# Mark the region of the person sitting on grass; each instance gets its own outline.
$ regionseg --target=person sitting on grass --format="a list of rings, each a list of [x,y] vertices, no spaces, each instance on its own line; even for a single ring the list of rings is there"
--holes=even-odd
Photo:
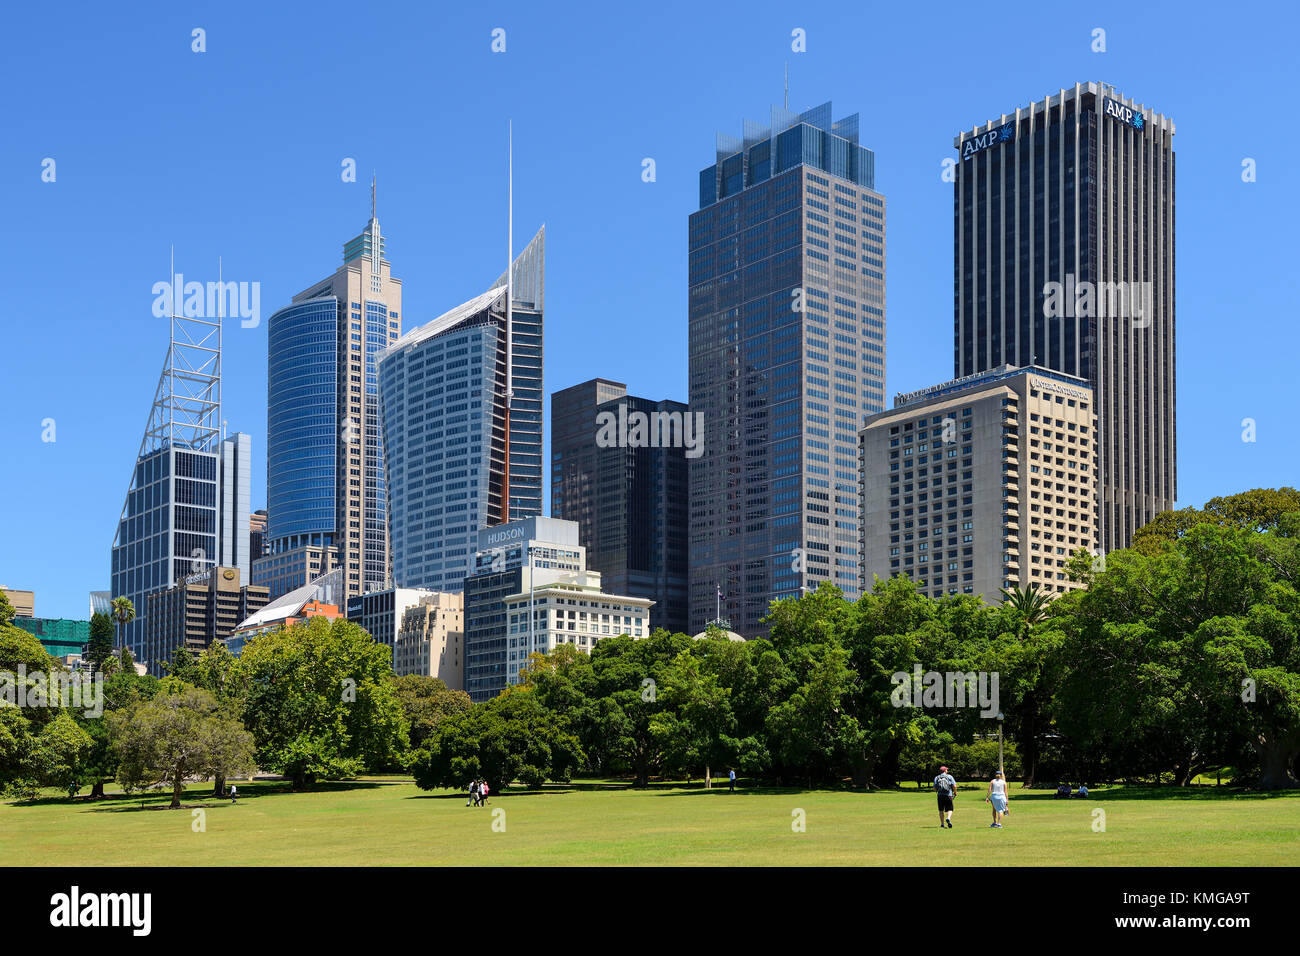
[[[1081,798],[1088,798],[1088,790],[1085,784],[1081,783],[1080,787],[1079,787],[1077,792],[1076,797]]]
[[[1058,785],[1055,797],[1058,798],[1069,798],[1071,795],[1071,788],[1068,782],[1065,782]]]

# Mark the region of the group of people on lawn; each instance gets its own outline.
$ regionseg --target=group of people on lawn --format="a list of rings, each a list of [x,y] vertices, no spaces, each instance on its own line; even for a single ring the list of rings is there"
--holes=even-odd
[[[952,828],[953,803],[956,789],[956,780],[949,774],[947,766],[941,766],[933,784],[938,800],[938,810],[941,828]],[[986,793],[985,802],[991,804],[992,818],[990,828],[1002,828],[1002,822],[1005,816],[1010,813],[1008,792],[1003,772],[999,770],[994,772]],[[1071,797],[1071,788],[1067,782],[1057,787],[1056,797]],[[1087,785],[1081,784],[1077,793],[1078,797],[1088,797]]]

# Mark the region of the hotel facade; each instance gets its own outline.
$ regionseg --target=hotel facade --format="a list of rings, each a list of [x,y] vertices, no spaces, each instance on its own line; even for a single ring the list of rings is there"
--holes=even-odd
[[[930,598],[976,593],[991,603],[1001,603],[1001,589],[1034,585],[1052,594],[1078,587],[1067,575],[1068,560],[1079,548],[1096,554],[1096,414],[1093,393],[1085,380],[1043,368],[1004,367],[899,396],[891,410],[869,417],[860,433],[863,538],[862,590],[871,591],[876,579],[907,575]]]

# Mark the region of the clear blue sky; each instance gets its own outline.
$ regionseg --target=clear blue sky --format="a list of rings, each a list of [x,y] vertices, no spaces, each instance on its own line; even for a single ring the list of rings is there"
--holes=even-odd
[[[546,393],[598,375],[626,381],[635,394],[686,399],[686,217],[697,205],[698,171],[712,163],[715,130],[739,134],[745,115],[761,121],[780,99],[787,61],[792,109],[834,101],[836,117],[858,111],[888,205],[887,395],[952,377],[952,198],[939,173],[955,133],[1081,80],[1105,81],[1176,121],[1179,503],[1255,487],[1298,483],[1297,319],[1292,292],[1297,204],[1294,39],[1299,24],[1294,5],[1093,4],[1088,12],[1051,4],[1000,5],[968,16],[961,5],[753,3],[749,5],[652,3],[638,6],[495,3],[471,11],[434,3],[304,5],[300,16],[260,3],[45,6],[21,3],[8,14],[0,90],[5,129],[0,145],[3,349],[0,585],[36,590],[37,615],[85,618],[88,590],[107,588],[111,540],[168,341],[166,320],[153,317],[151,285],[166,278],[170,245],[187,278],[214,279],[219,254],[228,280],[261,282],[261,326],[226,325],[223,418],[255,439],[254,507],[265,504],[266,316],[341,263],[341,245],[367,223],[371,170],[379,172],[379,213],[395,274],[404,279],[404,331],[483,290],[504,269],[504,142],[507,117],[515,123],[516,249],[544,222],[548,225]],[[358,182],[340,181],[343,158],[356,158]],[[1241,441],[1241,420],[1257,420],[1258,442]],[[1258,182],[1241,182],[1244,157],[1257,160]],[[1105,28],[1107,53],[1090,51],[1093,28]],[[491,30],[506,29],[506,53],[491,52]],[[194,27],[206,29],[206,53],[190,51]],[[657,182],[641,181],[643,158],[656,160]],[[807,52],[791,52],[793,29],[806,30]],[[56,160],[56,182],[41,182],[43,158]],[[41,441],[45,418],[55,419],[55,442]]]

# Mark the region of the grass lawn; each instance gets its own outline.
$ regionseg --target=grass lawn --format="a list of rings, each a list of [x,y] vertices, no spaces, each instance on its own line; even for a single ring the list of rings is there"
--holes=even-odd
[[[212,798],[210,783],[189,788],[183,810],[166,810],[169,796],[129,797],[117,795],[102,801],[49,799],[0,803],[0,844],[9,865],[623,865],[911,865],[933,863],[939,845],[947,865],[1165,865],[1300,866],[1300,793],[1272,796],[1200,788],[1098,789],[1086,800],[1056,800],[1050,791],[1011,792],[1012,812],[1003,830],[991,830],[983,785],[959,788],[953,829],[940,832],[934,794],[909,790],[863,793],[769,789],[728,791],[664,787],[634,792],[623,785],[583,782],[538,793],[494,794],[487,808],[467,808],[465,794],[420,791],[406,778],[377,778],[322,785],[313,792],[293,794],[281,783],[239,783],[239,805]],[[1093,832],[1095,809],[1105,810],[1105,832]],[[792,831],[795,810],[803,810],[806,832]],[[196,808],[204,808],[206,831],[194,832]],[[496,810],[504,810],[505,832],[493,832]]]

